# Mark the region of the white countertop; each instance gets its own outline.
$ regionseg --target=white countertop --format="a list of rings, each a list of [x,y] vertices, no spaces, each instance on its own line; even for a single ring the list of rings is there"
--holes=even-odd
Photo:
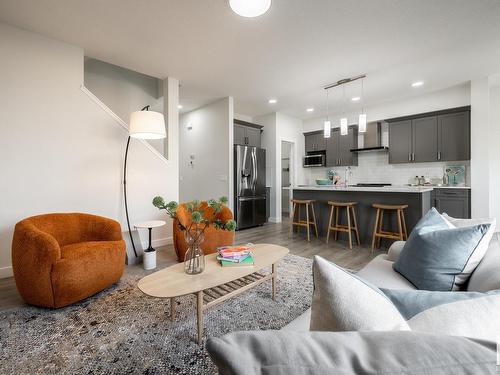
[[[293,190],[309,190],[332,191],[350,191],[383,192],[390,192],[413,193],[422,193],[432,191],[434,187],[404,186],[394,186],[374,187],[344,186],[322,185],[315,185],[311,186],[298,186],[293,188]]]
[[[311,186],[298,186],[291,188],[294,190],[310,190],[333,191],[355,191],[378,192],[386,192],[409,193],[422,193],[431,191],[435,188],[449,188],[456,189],[454,188],[470,189],[470,187],[442,186],[394,186],[374,187],[344,186],[322,185],[313,185]]]

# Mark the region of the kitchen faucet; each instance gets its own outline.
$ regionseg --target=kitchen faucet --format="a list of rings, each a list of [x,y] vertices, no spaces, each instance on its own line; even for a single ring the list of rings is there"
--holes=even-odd
[[[350,178],[352,175],[352,170],[350,166],[346,166],[345,169],[345,177],[344,182],[345,180],[345,185],[346,187],[349,186],[349,182]]]

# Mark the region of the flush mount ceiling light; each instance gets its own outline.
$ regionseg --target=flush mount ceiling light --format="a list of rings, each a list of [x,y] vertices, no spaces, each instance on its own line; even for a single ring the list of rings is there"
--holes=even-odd
[[[229,0],[229,5],[232,10],[237,14],[243,17],[251,18],[261,16],[269,10],[271,6],[271,0]]]
[[[179,104],[177,107],[179,108],[177,109],[182,109],[183,107],[183,106]]]
[[[360,101],[358,100],[362,99],[358,96],[357,96],[350,99],[354,102]]]
[[[307,108],[306,111],[309,112],[314,112],[314,108]]]
[[[277,103],[277,99],[269,99],[268,102],[270,104],[276,104]]]
[[[414,82],[410,85],[413,87],[419,87],[423,85],[425,83],[422,81],[418,81]]]

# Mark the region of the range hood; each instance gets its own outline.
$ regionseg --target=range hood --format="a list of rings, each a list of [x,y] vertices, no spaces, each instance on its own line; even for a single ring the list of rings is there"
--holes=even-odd
[[[365,133],[359,133],[358,138],[358,148],[352,149],[349,151],[354,152],[383,151],[388,151],[388,124],[385,122],[371,122],[367,124]]]

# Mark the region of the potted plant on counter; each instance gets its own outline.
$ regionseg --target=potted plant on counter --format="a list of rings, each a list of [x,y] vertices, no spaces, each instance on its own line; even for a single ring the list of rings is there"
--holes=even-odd
[[[236,228],[236,222],[232,219],[232,215],[228,216],[227,211],[231,212],[226,206],[227,202],[227,198],[222,196],[219,200],[211,199],[207,201],[194,200],[180,205],[174,201],[167,203],[162,197],[158,196],[153,199],[153,205],[161,210],[165,210],[169,216],[174,220],[174,224],[183,232],[188,248],[184,258],[185,272],[189,274],[197,274],[203,272],[205,265],[204,253],[201,247],[205,238],[205,233],[208,228],[233,232]]]

